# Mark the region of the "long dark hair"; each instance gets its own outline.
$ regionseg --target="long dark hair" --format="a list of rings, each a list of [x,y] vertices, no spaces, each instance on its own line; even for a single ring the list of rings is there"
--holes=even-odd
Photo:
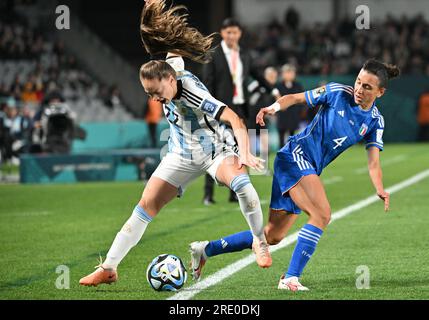
[[[375,59],[370,59],[365,62],[362,69],[377,76],[380,82],[379,87],[383,88],[387,88],[388,80],[398,77],[400,74],[400,69],[395,65],[384,63]]]
[[[212,50],[212,44],[214,39],[215,33],[208,36],[204,36],[196,29],[188,25],[187,18],[188,14],[178,12],[182,10],[186,10],[186,6],[171,6],[167,10],[164,1],[155,1],[144,6],[141,16],[140,31],[142,41],[147,52],[153,56],[159,54],[164,54],[168,52],[172,52],[200,63],[206,63],[210,61],[210,54]]]

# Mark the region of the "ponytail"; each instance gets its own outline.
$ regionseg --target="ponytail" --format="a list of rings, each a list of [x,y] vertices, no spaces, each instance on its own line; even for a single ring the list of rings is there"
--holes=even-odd
[[[204,36],[196,29],[189,26],[187,20],[188,13],[177,13],[183,9],[187,8],[183,6],[172,6],[166,10],[164,1],[156,1],[145,5],[142,11],[140,29],[141,38],[146,51],[153,56],[159,54],[174,53],[200,63],[206,63],[210,61],[210,55],[215,34]]]
[[[389,80],[398,77],[400,74],[400,69],[395,65],[384,63],[379,61],[375,59],[370,59],[365,62],[362,69],[377,76],[380,82],[379,86],[383,88],[387,88],[388,79]]]

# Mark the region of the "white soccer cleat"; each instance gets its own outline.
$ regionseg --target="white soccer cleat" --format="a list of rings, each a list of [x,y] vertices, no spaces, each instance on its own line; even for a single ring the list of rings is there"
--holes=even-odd
[[[208,245],[209,241],[197,241],[190,244],[191,262],[192,277],[194,281],[200,281],[202,269],[205,264],[208,257],[205,253],[205,247]]]
[[[298,277],[291,277],[285,278],[285,276],[283,274],[282,277],[281,277],[278,285],[278,289],[282,290],[297,291],[309,291],[309,288],[306,287],[302,285],[299,281]]]

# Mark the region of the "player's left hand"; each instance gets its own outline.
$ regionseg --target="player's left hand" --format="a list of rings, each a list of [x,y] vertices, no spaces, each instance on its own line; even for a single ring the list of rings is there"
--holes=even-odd
[[[387,192],[383,190],[379,192],[377,192],[378,197],[382,200],[384,201],[384,209],[386,213],[389,209],[390,194]]]
[[[275,114],[275,110],[271,107],[264,107],[266,108],[261,108],[256,117],[256,123],[263,127],[265,126],[265,124],[264,117],[267,115],[273,115]]]
[[[244,156],[240,156],[239,161],[239,169],[240,169],[245,165],[260,172],[261,172],[264,170],[264,166],[265,160],[262,159],[258,157],[256,157],[249,153],[248,155]]]

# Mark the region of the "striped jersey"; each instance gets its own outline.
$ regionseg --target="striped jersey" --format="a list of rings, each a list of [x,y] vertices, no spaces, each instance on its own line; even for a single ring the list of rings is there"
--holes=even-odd
[[[177,86],[177,93],[170,103],[163,105],[164,112],[170,126],[170,135],[168,143],[169,148],[169,152],[180,154],[183,158],[200,162],[209,157],[213,158],[218,154],[222,152],[225,146],[225,140],[230,139],[231,133],[227,131],[226,127],[219,123],[220,117],[226,105],[213,97],[199,79],[189,71],[183,70],[183,61],[181,57],[175,58],[167,58],[167,62],[176,70]]]
[[[383,142],[382,138],[384,129],[384,118],[379,112],[375,104],[368,110],[362,109],[354,100],[354,94],[353,87],[336,83],[328,83],[327,85],[316,89],[305,92],[305,98],[308,106],[313,107],[320,106],[318,113],[310,124],[300,133],[288,139],[294,142],[294,146],[298,149],[293,152],[297,157],[301,157],[303,169],[313,167],[319,175],[325,167],[349,147],[363,140],[366,144],[366,148],[374,146],[383,151]],[[282,152],[283,148],[278,152]]]

